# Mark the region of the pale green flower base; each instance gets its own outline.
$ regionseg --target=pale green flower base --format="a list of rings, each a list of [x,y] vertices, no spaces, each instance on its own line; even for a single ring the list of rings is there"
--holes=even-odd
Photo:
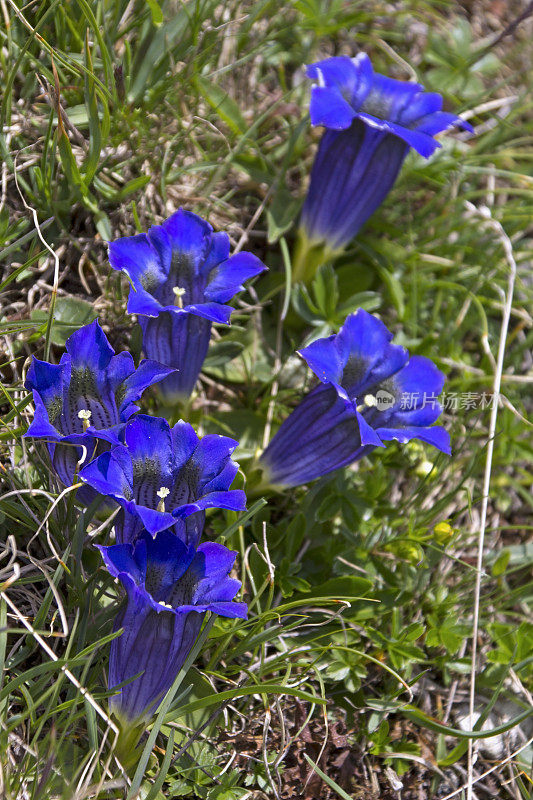
[[[332,250],[325,241],[310,240],[303,229],[299,227],[294,254],[292,260],[292,282],[308,284],[312,281],[319,267],[331,261],[342,250]]]

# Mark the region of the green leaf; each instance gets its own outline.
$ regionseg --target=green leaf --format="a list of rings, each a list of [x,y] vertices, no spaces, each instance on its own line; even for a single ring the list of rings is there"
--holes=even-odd
[[[277,242],[284,233],[291,228],[298,213],[300,202],[294,198],[284,185],[275,194],[271,204],[267,211],[267,237],[269,245]]]
[[[162,11],[158,3],[154,0],[147,0],[147,4],[149,7],[152,19],[153,24],[158,27],[162,24],[164,20],[164,16]]]
[[[236,102],[219,86],[211,82],[205,78],[197,75],[194,80],[199,91],[204,98],[225,122],[235,134],[243,135],[247,132],[248,127]]]
[[[91,322],[97,315],[93,305],[79,298],[70,296],[68,297],[61,297],[56,300],[55,311],[51,331],[51,340],[55,345],[64,346],[67,338],[76,330]],[[49,317],[49,313],[41,310],[32,311],[32,320],[39,323],[46,322]]]
[[[85,60],[87,71],[85,74],[84,91],[85,102],[89,125],[89,150],[83,166],[84,168],[85,180],[90,184],[98,166],[100,157],[101,150],[103,145],[95,84],[92,75],[93,71],[93,67],[89,44],[89,32],[88,28],[86,32],[85,53]]]
[[[498,577],[504,574],[506,570],[510,560],[511,554],[510,550],[506,549],[501,551],[493,565],[491,571],[492,577]]]
[[[340,599],[358,599],[363,598],[370,593],[373,585],[371,581],[363,577],[349,576],[340,576],[331,579],[313,588],[313,595],[316,597],[337,597]]]
[[[210,696],[190,703],[184,706],[179,709],[179,717],[189,714],[201,709],[229,700],[251,695],[271,694],[278,695],[285,695],[297,698],[321,705],[326,705],[327,701],[323,698],[296,688],[274,683],[262,683],[254,685],[239,687],[235,689],[219,692]],[[175,714],[171,716],[175,719]]]
[[[304,757],[316,773],[321,777],[323,781],[339,795],[344,800],[352,800],[352,797],[345,792],[336,782],[323,772],[311,758],[305,753],[303,753]]]

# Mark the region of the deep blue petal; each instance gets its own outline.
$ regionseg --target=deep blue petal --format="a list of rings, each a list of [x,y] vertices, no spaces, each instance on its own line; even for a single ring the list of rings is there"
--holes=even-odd
[[[26,389],[33,390],[37,413],[37,402],[40,401],[39,406],[40,426],[45,424],[45,416],[50,425],[57,423],[62,411],[63,401],[63,388],[65,367],[61,365],[53,365],[33,357],[32,362],[28,371],[25,384]],[[31,435],[39,435],[35,433]]]
[[[302,210],[301,225],[310,241],[324,241],[333,251],[342,248],[351,240],[383,201],[394,184],[408,150],[407,145],[396,136],[372,129],[359,120],[355,120],[348,130],[342,131],[326,131],[321,140],[312,170],[309,188]]]
[[[66,349],[71,358],[72,367],[87,368],[97,375],[108,367],[110,360],[114,355],[114,351],[107,339],[97,319],[91,323],[81,328],[72,334],[66,341]]]
[[[192,456],[201,441],[191,425],[183,420],[179,420],[171,430],[171,437],[174,456],[174,470],[179,471]]]
[[[387,428],[378,428],[377,432],[382,440],[391,440],[395,439],[401,443],[407,442],[413,439],[418,439],[432,445],[446,454],[451,456],[451,446],[449,433],[443,428],[439,426],[427,427],[420,427],[403,427],[399,429]]]
[[[349,128],[356,114],[346,99],[338,91],[324,86],[314,86],[311,94],[310,113],[311,123],[315,126],[322,125],[333,130],[342,130]]]
[[[57,441],[62,438],[62,434],[58,431],[56,427],[50,424],[48,414],[39,396],[34,392],[34,400],[35,410],[34,417],[27,431],[24,435],[26,437],[45,439],[49,441]]]
[[[139,565],[138,561],[134,557],[133,547],[130,543],[107,546],[95,545],[99,550],[105,565],[110,574],[116,578],[120,578],[123,573],[128,574],[134,583],[140,584],[144,581],[146,570],[146,548],[144,548],[144,569]],[[138,551],[142,549],[139,546]],[[138,552],[136,557],[139,558]]]
[[[177,511],[179,516],[187,516],[197,511],[204,510],[208,508],[219,508],[228,510],[241,511],[246,510],[246,497],[244,491],[240,490],[211,492],[199,498],[193,503],[185,504],[181,505]]]
[[[203,486],[203,491],[207,493],[227,490],[231,485],[239,469],[239,465],[235,461],[228,459],[225,464],[218,473],[214,474]]]
[[[356,412],[357,419],[359,426],[360,444],[364,447],[368,446],[377,447],[382,447],[383,445],[381,440],[378,434],[365,419],[363,415],[359,412]]]
[[[317,339],[305,348],[298,351],[309,367],[322,382],[336,385],[340,383],[345,365],[345,359],[344,361],[337,345],[337,337],[333,335],[328,337]]]
[[[220,324],[229,324],[231,315],[233,309],[229,306],[214,302],[208,302],[204,303],[190,304],[184,307],[188,313],[197,315],[202,318]]]
[[[435,141],[432,137],[418,130],[413,130],[391,121],[380,119],[364,112],[359,112],[357,115],[358,119],[364,122],[372,129],[394,135],[418,152],[422,157],[429,158],[437,148],[441,146],[439,142]]]
[[[421,356],[413,356],[410,360],[407,350],[391,343],[391,334],[380,320],[360,309],[354,314],[349,316],[338,334],[312,343],[301,353],[324,383],[316,388],[305,397],[284,422],[260,458],[268,482],[274,486],[294,486],[308,482],[359,459],[392,437],[404,442],[414,437],[430,443],[449,453],[449,436],[442,428],[428,428],[438,417],[441,410],[436,398],[443,388],[444,376],[430,360]]]
[[[159,383],[158,390],[169,404],[188,398],[194,389],[208,350],[211,332],[211,322],[193,314],[176,315],[169,313],[164,313],[155,319],[141,318],[140,322],[143,333],[143,348],[146,355],[176,370]]]
[[[307,66],[306,73],[309,78],[316,81],[321,85],[326,85],[336,87],[351,98],[356,87],[359,77],[359,69],[352,59],[347,56],[339,56],[337,57],[331,57]]]
[[[199,442],[190,460],[198,470],[200,475],[199,484],[201,488],[219,474],[221,470],[228,460],[235,449],[239,445],[237,441],[228,437],[214,434],[210,434],[203,437]]]
[[[154,384],[159,382],[174,372],[173,368],[165,366],[155,361],[145,359],[141,361],[138,368],[124,380],[120,393],[120,397],[119,414],[122,421],[126,421],[134,413],[139,409],[134,405],[141,397],[145,389]]]
[[[194,560],[191,569],[197,574],[198,578],[202,580],[207,578],[212,581],[216,581],[226,577],[230,572],[233,567],[237,556],[237,552],[230,550],[221,544],[210,542],[206,542],[199,546]],[[203,594],[196,589],[195,596],[199,601],[203,600]]]
[[[123,505],[127,505],[123,501],[130,501],[133,496],[133,475],[131,459],[121,458],[124,448],[119,446],[112,451],[105,452],[92,461],[80,471],[79,478],[88,484],[101,494],[113,498]]]
[[[139,477],[149,473],[149,477],[158,488],[169,485],[172,479],[172,447],[169,423],[163,418],[139,414],[126,425],[124,436],[125,444],[132,462],[135,476],[136,469]]]
[[[437,397],[442,391],[445,380],[445,376],[435,365],[430,359],[423,356],[412,356],[406,366],[394,376],[394,384],[397,394],[403,394],[416,395],[417,401],[416,406],[424,405],[424,398]]]
[[[239,581],[228,578],[236,554],[219,545],[201,545],[198,551],[184,546],[171,532],[161,532],[153,539],[144,532],[137,544],[100,549],[110,572],[122,582],[128,594],[127,605],[117,620],[115,630],[123,628],[123,633],[112,642],[109,672],[109,687],[114,688],[130,680],[111,700],[111,705],[118,715],[130,721],[149,716],[173,682],[186,659],[200,630],[206,611],[234,618],[246,618],[246,604],[231,602],[240,587]],[[137,554],[140,547],[146,556],[140,569]]]
[[[149,294],[159,283],[165,280],[169,270],[165,271],[164,266],[157,251],[146,234],[143,233],[135,236],[121,238],[109,243],[109,258],[110,264],[114,269],[125,272],[132,282],[134,287]]]
[[[221,263],[211,271],[205,291],[206,299],[220,303],[225,303],[229,300],[238,292],[244,290],[244,282],[264,271],[265,267],[259,259],[250,252],[239,252]]]
[[[110,392],[116,394],[120,386],[134,374],[135,370],[135,366],[132,355],[128,351],[124,351],[111,358],[105,372],[105,381],[108,385]]]
[[[137,287],[137,289],[131,288],[128,298],[127,309],[128,313],[143,315],[150,317],[156,317],[163,312],[165,307],[150,293],[145,290],[141,287]]]
[[[175,522],[173,515],[169,512],[162,512],[141,503],[137,503],[135,509],[135,513],[139,518],[143,526],[149,533],[154,535],[174,526]],[[144,502],[149,502],[151,498],[143,498]],[[152,500],[155,506],[157,498],[155,497]]]
[[[474,132],[474,128],[467,121],[463,120],[455,114],[447,112],[440,112],[423,117],[416,122],[416,130],[428,135],[433,136],[452,127],[459,127],[472,133]]]
[[[437,115],[441,112],[443,101],[442,96],[436,93],[422,91],[424,89],[420,86],[418,90],[407,98],[408,102],[405,102],[399,112],[396,116],[395,121],[407,127],[426,117]]]
[[[271,485],[288,487],[303,484],[323,476],[358,459],[364,454],[356,414],[345,403],[332,386],[321,385],[306,396],[283,423],[258,461],[264,469]]]
[[[196,270],[198,269],[209,252],[211,235],[213,230],[209,223],[195,214],[185,210],[179,209],[161,225],[167,236],[172,255],[179,254],[180,259],[189,259]],[[148,233],[153,239],[154,228]]]
[[[230,254],[230,240],[228,234],[224,232],[217,232],[212,234],[211,239],[211,245],[201,269],[203,277],[207,278],[211,271],[217,266],[228,259]]]
[[[392,79],[373,72],[368,56],[360,54],[354,59],[337,57],[318,62],[307,68],[308,76],[317,81],[311,92],[310,114],[312,123],[326,128],[313,166],[310,185],[302,212],[302,226],[309,240],[315,243],[323,242],[332,250],[341,249],[356,235],[364,223],[384,200],[394,183],[409,148],[413,148],[424,157],[429,157],[439,145],[432,136],[454,125],[472,129],[455,115],[442,112],[442,97],[436,93],[424,93],[422,85]]]

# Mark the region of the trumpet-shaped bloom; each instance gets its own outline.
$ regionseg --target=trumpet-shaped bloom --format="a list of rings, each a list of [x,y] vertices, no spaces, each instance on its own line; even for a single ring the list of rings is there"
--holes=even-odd
[[[245,496],[243,490],[229,490],[239,466],[230,457],[238,442],[220,435],[208,435],[199,440],[191,425],[180,420],[172,429],[165,419],[140,414],[127,425],[124,432],[124,443],[101,455],[80,471],[79,477],[99,493],[115,500],[122,508],[115,526],[117,540],[121,543],[133,542],[144,529],[153,535],[162,530],[169,528],[189,546],[196,546],[202,533],[206,508],[220,508],[240,511],[245,509]]]
[[[167,401],[188,397],[193,390],[207,352],[213,322],[228,324],[232,309],[227,303],[236,293],[244,289],[244,282],[266,269],[260,260],[249,252],[241,252],[230,256],[230,242],[227,233],[214,233],[210,224],[195,214],[180,209],[161,225],[151,227],[147,233],[119,239],[109,244],[109,262],[114,269],[124,271],[132,281],[127,310],[138,315],[143,334],[144,353],[177,370],[162,383],[160,387]]]
[[[433,425],[442,411],[437,399],[443,387],[444,376],[429,359],[421,356],[410,357],[406,349],[391,343],[392,335],[379,319],[360,309],[348,318],[338,334],[315,341],[299,352],[322,383],[308,394],[284,422],[260,458],[270,485],[293,486],[303,484],[357,460],[375,448],[384,446],[384,442],[395,439],[402,443],[417,438],[446,453],[450,453],[449,435],[442,427]]]
[[[116,356],[97,320],[71,334],[66,343],[66,350],[57,366],[34,358],[27,375],[25,386],[33,392],[35,416],[25,436],[47,441],[53,466],[60,480],[67,486],[73,483],[78,462],[82,455],[82,446],[86,449],[89,460],[97,449],[118,444],[126,421],[138,411],[137,402],[146,388],[168,376],[173,370],[156,362],[144,360],[136,370],[132,356],[125,351]]]
[[[326,127],[314,162],[309,189],[302,211],[301,226],[307,240],[314,244],[323,243],[331,252],[341,249],[350,241],[383,201],[392,187],[410,147],[427,159],[440,146],[433,136],[454,125],[472,130],[471,126],[454,114],[442,111],[442,98],[439,94],[424,92],[422,85],[392,79],[374,72],[367,54],[361,53],[356,58],[336,57],[317,62],[307,68],[307,76],[316,81],[312,89],[310,108],[311,123]]]
[[[134,545],[128,543],[99,548],[107,571],[124,585],[127,595],[126,606],[116,619],[115,630],[123,629],[122,634],[112,641],[108,683],[111,689],[127,682],[111,699],[111,706],[118,716],[130,722],[150,716],[179,673],[200,631],[206,612],[232,618],[247,618],[246,603],[232,601],[242,584],[229,576],[237,554],[218,544],[206,542],[197,548],[188,547],[170,531],[161,531],[154,537],[144,531]]]

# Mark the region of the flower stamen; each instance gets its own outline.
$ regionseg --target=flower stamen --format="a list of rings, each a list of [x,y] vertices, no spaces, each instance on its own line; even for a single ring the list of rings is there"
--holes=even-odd
[[[363,399],[363,403],[357,406],[356,409],[358,413],[362,413],[365,409],[365,408],[369,408],[376,407],[378,404],[377,398],[371,394],[366,394]]]
[[[166,487],[162,486],[156,493],[160,500],[157,506],[157,511],[161,512],[165,512],[165,498],[170,494],[170,490]]]
[[[88,409],[82,409],[78,411],[78,418],[82,420],[83,427],[84,433],[88,429],[89,425],[89,421],[93,413]]]
[[[179,287],[173,287],[173,291],[175,295],[175,303],[179,308],[183,308],[183,297],[186,293],[186,289]]]

